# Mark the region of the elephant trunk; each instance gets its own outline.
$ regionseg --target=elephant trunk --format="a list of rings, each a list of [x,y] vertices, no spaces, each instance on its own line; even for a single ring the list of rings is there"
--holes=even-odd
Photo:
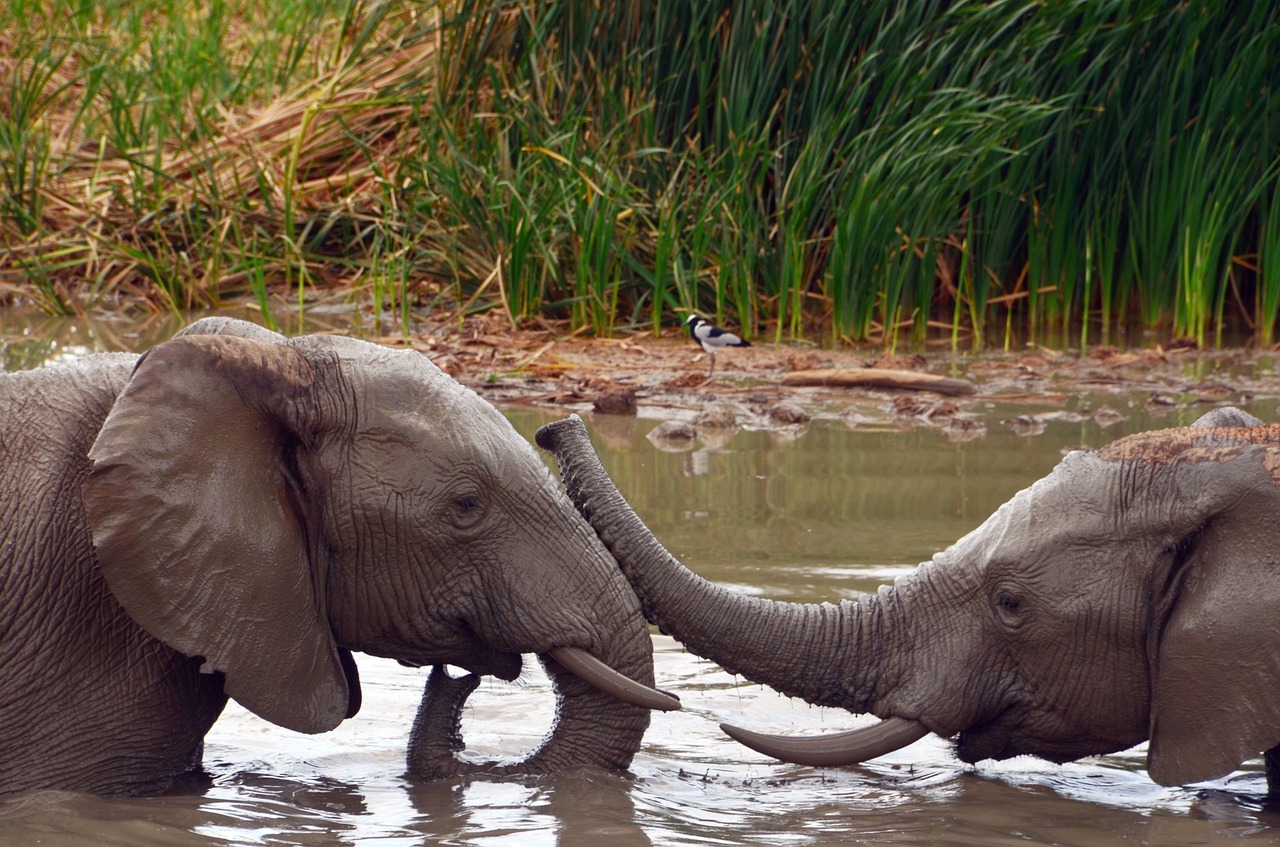
[[[737,593],[711,583],[688,570],[661,545],[618,492],[593,451],[585,428],[576,416],[540,428],[537,443],[554,454],[571,499],[595,529],[639,595],[646,617],[695,653],[720,663],[726,670],[813,703],[867,711],[870,704],[861,697],[850,703],[849,691],[873,694],[871,680],[850,680],[851,667],[832,662],[837,646],[855,655],[879,611],[877,603],[805,604],[776,602]]]
[[[540,428],[536,442],[555,456],[570,497],[614,556],[640,598],[646,617],[695,653],[719,663],[725,670],[814,704],[898,717],[871,730],[844,734],[835,753],[828,745],[817,751],[769,746],[767,736],[753,736],[753,747],[774,756],[804,763],[852,763],[904,746],[927,733],[912,703],[903,703],[896,690],[906,672],[901,658],[880,650],[874,661],[867,661],[869,646],[879,642],[885,629],[905,626],[904,605],[911,594],[928,588],[914,579],[901,590],[885,590],[860,602],[809,604],[769,601],[726,590],[692,573],[666,551],[621,496],[598,460],[582,422],[576,416]]]
[[[672,709],[677,701],[663,702],[652,694],[636,696],[617,690],[618,683],[602,683],[593,671],[575,674],[566,664],[580,670],[581,651],[560,648],[540,656],[556,691],[556,722],[539,747],[523,760],[509,763],[482,763],[462,761],[455,754],[464,748],[460,727],[461,712],[467,698],[479,683],[479,677],[473,674],[454,679],[440,666],[432,668],[410,736],[407,767],[411,775],[425,780],[483,773],[511,775],[551,773],[583,765],[622,771],[629,766],[648,726],[650,709]],[[652,690],[653,678],[651,647],[647,630],[641,625],[638,632],[619,639],[618,649],[606,650],[606,656],[584,660],[599,661],[623,676]]]
[[[650,709],[621,700],[568,669],[553,650],[552,655],[541,655],[540,659],[552,681],[557,697],[555,724],[541,746],[516,767],[517,772],[551,772],[582,765],[592,765],[612,770],[626,770],[638,750],[650,721]],[[630,633],[604,661],[624,675],[650,688],[654,685],[651,638],[644,622],[636,617],[636,632]]]

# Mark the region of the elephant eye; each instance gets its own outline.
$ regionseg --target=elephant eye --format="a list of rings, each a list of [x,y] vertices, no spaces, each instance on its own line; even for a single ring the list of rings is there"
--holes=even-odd
[[[1022,608],[1022,602],[1016,594],[1006,589],[1000,589],[995,596],[995,611],[1000,622],[1008,626],[1014,626],[1021,622],[1020,612]]]
[[[455,496],[450,504],[448,517],[455,526],[462,529],[470,528],[478,523],[484,516],[486,512],[485,507],[477,495],[469,493]]]

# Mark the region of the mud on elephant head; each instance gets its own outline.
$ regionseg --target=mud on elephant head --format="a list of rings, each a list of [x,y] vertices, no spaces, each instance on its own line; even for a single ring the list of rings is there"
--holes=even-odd
[[[558,722],[541,746],[522,761],[493,769],[532,773],[583,764],[625,768],[638,747],[652,707],[671,708],[674,699],[652,690],[651,643],[636,600],[613,561],[534,450],[493,407],[415,354],[330,335],[290,339],[240,321],[207,318],[141,357],[110,353],[0,379],[0,793],[43,787],[111,793],[157,791],[199,765],[203,737],[230,696],[266,720],[305,733],[325,732],[356,712],[361,698],[352,650],[420,666],[449,664],[511,681],[521,672],[521,654],[538,653],[558,689]],[[435,669],[411,741],[410,771],[431,778],[488,766],[456,759],[456,716],[475,681]]]
[[[833,605],[781,603],[741,595],[704,581],[671,557],[641,523],[603,472],[579,420],[560,421],[538,431],[537,442],[555,453],[568,489],[630,578],[650,619],[693,651],[737,674],[815,704],[873,714],[887,720],[875,727],[817,739],[765,735],[725,726],[739,740],[780,759],[812,765],[851,764],[908,744],[929,732],[956,739],[958,756],[967,763],[1031,753],[1058,763],[1123,749],[1149,739],[1148,770],[1154,781],[1171,786],[1218,777],[1280,744],[1280,627],[1280,425],[1266,425],[1237,410],[1222,409],[1188,427],[1130,436],[1101,449],[1071,452],[1050,475],[1018,494],[969,535],[875,595]],[[1268,773],[1280,774],[1280,754],[1268,752]]]

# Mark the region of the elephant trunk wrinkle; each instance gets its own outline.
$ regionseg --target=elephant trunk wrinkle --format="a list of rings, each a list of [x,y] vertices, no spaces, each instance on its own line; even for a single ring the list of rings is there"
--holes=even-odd
[[[647,619],[685,644],[691,651],[720,663],[726,670],[818,704],[850,707],[849,671],[862,643],[863,615],[856,604],[804,604],[779,602],[743,596],[711,583],[688,570],[661,545],[626,502],[600,464],[580,419],[573,417],[541,427],[536,437],[538,444],[554,453],[569,495],[612,554],[640,598]],[[847,649],[854,640],[853,661],[832,661],[839,651]],[[860,705],[874,695],[865,689],[853,696]]]

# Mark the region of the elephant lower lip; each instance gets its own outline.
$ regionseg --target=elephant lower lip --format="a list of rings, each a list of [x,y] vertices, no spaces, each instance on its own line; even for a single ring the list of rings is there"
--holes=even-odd
[[[1004,751],[1005,745],[989,735],[985,735],[980,731],[964,731],[957,737],[956,746],[956,755],[962,761],[969,764],[974,764],[987,759],[996,760],[1010,757]]]
[[[522,670],[522,658],[520,654],[509,653],[511,654],[498,654],[493,657],[493,661],[486,672],[504,681],[511,682],[518,678]]]
[[[1002,760],[1020,756],[1032,756],[1058,764],[1074,761],[1086,756],[1102,755],[1124,749],[1144,739],[1140,737],[1099,739],[1082,736],[1068,740],[1057,740],[1029,736],[1024,728],[994,723],[987,723],[961,732],[956,740],[956,755],[961,761],[972,764],[985,760]]]
[[[523,660],[521,654],[500,652],[495,651],[479,659],[473,659],[465,661],[445,662],[443,664],[451,664],[478,676],[492,676],[507,682],[515,681],[521,674],[523,667]],[[433,662],[430,664],[442,664],[441,662]]]

